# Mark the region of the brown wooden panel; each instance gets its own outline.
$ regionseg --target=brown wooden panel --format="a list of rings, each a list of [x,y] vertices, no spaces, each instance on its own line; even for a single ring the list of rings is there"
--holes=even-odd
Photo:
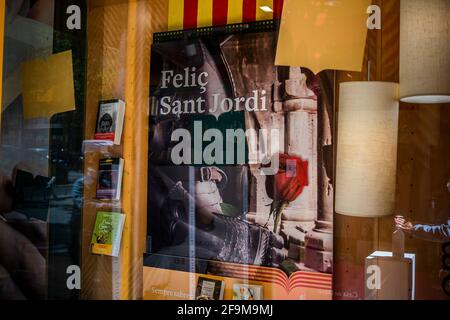
[[[335,214],[334,225],[334,298],[338,300],[347,300],[364,299],[364,278],[365,272],[364,268],[365,262],[365,258],[377,249],[378,237],[378,219],[373,218],[358,218]]]
[[[416,105],[400,104],[399,146],[397,178],[397,213],[405,216],[414,221],[430,224],[443,224],[450,215],[450,196],[445,185],[450,179],[450,148],[448,148],[448,142],[450,138],[450,104],[444,105]],[[441,287],[441,278],[439,274],[441,269],[441,244],[434,242],[408,237],[406,244],[406,250],[417,254],[416,299],[448,299]],[[392,229],[392,221],[384,221],[380,231],[380,247],[385,250],[390,249],[390,235],[388,231]]]
[[[404,215],[414,220],[430,223],[442,223],[445,216],[450,213],[445,211],[446,206],[450,207],[450,197],[444,184],[450,179],[450,149],[447,144],[450,139],[450,105],[410,105],[400,103],[398,159],[396,210],[396,214]],[[393,216],[377,219],[355,218],[335,215],[335,259],[334,282],[337,299],[351,299],[362,298],[364,286],[364,259],[371,251],[378,250],[392,251]],[[383,0],[373,2],[382,6],[382,29],[380,33],[369,32],[365,58],[365,64],[370,57],[372,61],[372,80],[399,82],[399,42],[400,0]],[[441,263],[440,244],[407,237],[406,250],[417,254],[416,299],[447,299],[441,288],[439,272]],[[367,68],[361,74],[338,72],[337,82],[367,79]]]
[[[379,248],[380,240],[381,221],[387,221],[392,224],[393,216],[386,219],[366,218],[357,218],[336,214],[334,230],[334,283],[335,299],[364,299],[364,294],[365,258]],[[382,30],[368,30],[362,73],[352,72],[337,72],[336,95],[336,110],[339,111],[339,84],[348,81],[365,81],[369,80],[376,81],[396,81],[398,77],[399,10],[399,0],[374,0],[372,3],[381,7],[382,11]],[[388,229],[387,234],[392,234],[392,225]]]
[[[381,35],[380,78],[382,81],[397,82],[399,81],[399,70],[400,22],[400,1],[396,0],[383,0],[382,5],[382,26]]]

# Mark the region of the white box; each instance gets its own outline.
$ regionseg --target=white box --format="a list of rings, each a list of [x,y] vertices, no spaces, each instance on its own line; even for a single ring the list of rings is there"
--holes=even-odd
[[[376,251],[366,258],[365,263],[365,300],[414,300],[415,294],[415,254],[405,253],[403,258],[394,258],[392,252]]]

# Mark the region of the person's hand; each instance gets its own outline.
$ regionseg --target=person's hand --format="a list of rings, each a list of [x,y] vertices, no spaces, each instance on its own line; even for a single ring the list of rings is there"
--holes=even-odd
[[[414,227],[412,222],[408,221],[402,216],[396,216],[394,219],[396,227],[397,228],[401,229],[407,232],[411,232],[412,231]]]

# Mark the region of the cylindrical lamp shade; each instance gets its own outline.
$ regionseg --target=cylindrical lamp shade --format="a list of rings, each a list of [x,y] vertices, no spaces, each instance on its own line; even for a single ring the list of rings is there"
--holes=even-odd
[[[338,130],[336,180],[336,212],[345,215],[361,217],[380,217],[394,214],[395,204],[397,152],[399,108],[398,95],[398,84],[385,82],[350,82],[342,83],[340,87],[340,97],[338,119]]]
[[[401,0],[400,45],[400,101],[411,103],[450,103],[450,0]]]

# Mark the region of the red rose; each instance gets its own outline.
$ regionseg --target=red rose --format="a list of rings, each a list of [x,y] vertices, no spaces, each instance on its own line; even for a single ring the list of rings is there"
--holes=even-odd
[[[303,191],[305,187],[309,185],[308,172],[308,161],[305,161],[299,157],[285,154],[279,154],[279,171],[275,174],[266,176],[266,181],[265,185],[267,194],[273,201],[269,218],[272,214],[274,218],[274,232],[276,232],[281,219],[282,212],[289,204],[297,199]],[[270,163],[264,167],[271,167]]]
[[[275,201],[282,201],[293,202],[300,196],[305,186],[309,186],[308,171],[308,162],[303,160],[299,157],[285,154],[279,154],[279,171],[274,175],[270,175],[266,177],[266,192],[271,199]]]

